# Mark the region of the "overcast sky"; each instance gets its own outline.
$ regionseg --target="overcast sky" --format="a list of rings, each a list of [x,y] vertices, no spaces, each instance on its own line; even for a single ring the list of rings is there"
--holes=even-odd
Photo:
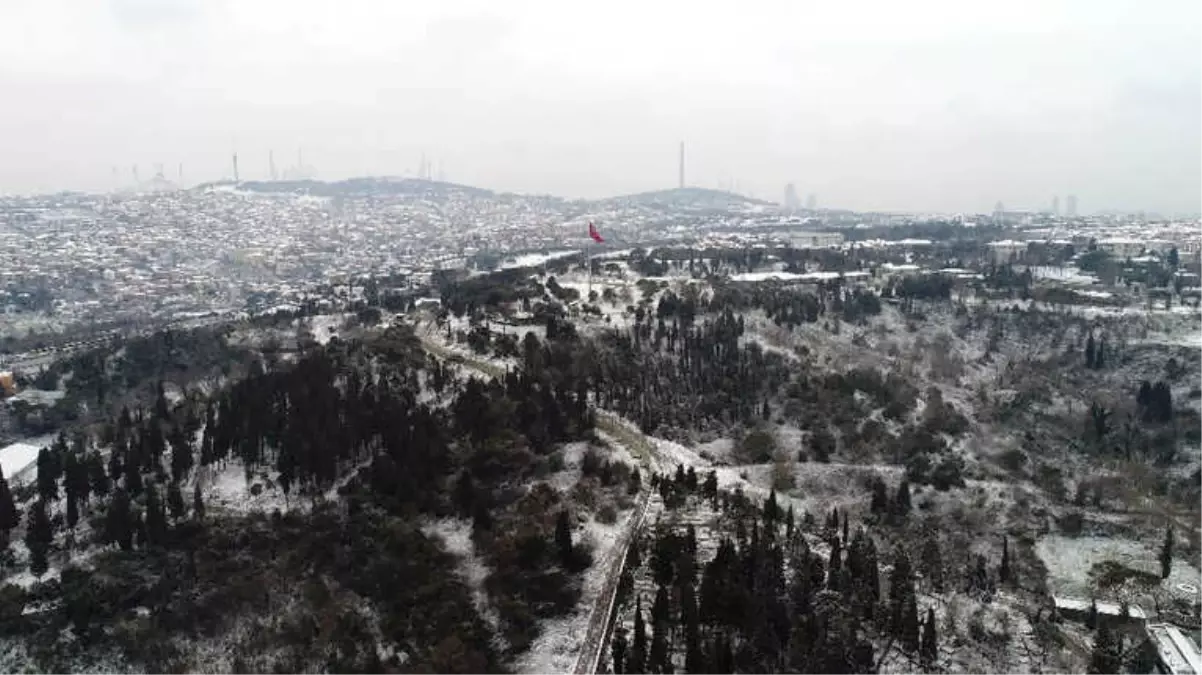
[[[695,2],[628,1],[582,2],[343,0],[1,0],[0,10],[0,192],[108,188],[127,183],[134,163],[146,179],[159,161],[172,179],[182,161],[186,183],[231,176],[229,154],[238,150],[242,178],[266,178],[269,148],[282,169],[295,162],[298,146],[322,178],[414,172],[424,151],[450,180],[495,189],[591,197],[675,186],[679,141],[686,142],[688,184],[710,187],[737,183],[740,191],[779,201],[787,181],[825,206],[865,209],[989,211],[999,199],[1012,208],[1044,208],[1055,195],[1077,194],[1083,212],[1108,209],[1198,212],[1202,196],[1202,4],[1195,0],[1038,0]]]

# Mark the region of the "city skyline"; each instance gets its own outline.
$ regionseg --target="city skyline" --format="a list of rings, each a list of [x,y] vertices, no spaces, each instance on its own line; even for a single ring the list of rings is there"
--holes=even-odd
[[[734,178],[742,193],[776,201],[786,181],[836,207],[869,211],[984,211],[997,200],[1045,209],[1051,194],[1076,194],[1091,210],[1197,213],[1202,196],[1198,6],[1193,3],[1077,2],[988,4],[970,11],[950,2],[922,2],[903,8],[872,2],[832,8],[763,2],[736,13],[702,6],[680,13],[630,3],[589,9],[524,1],[499,11],[479,2],[451,2],[429,7],[360,1],[335,11],[318,2],[256,3],[122,0],[82,7],[67,0],[16,0],[0,8],[0,84],[18,104],[0,110],[0,193],[112,189],[111,166],[187,163],[192,184],[229,177],[231,153],[242,155],[242,178],[269,176],[268,153],[301,146],[322,179],[413,173],[421,153],[447,166],[446,179],[502,191],[597,198],[666,188],[678,183],[678,144],[687,141],[689,185],[714,187]]]

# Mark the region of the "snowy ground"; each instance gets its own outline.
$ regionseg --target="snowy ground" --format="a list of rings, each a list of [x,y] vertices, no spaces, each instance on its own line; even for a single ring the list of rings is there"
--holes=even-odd
[[[427,536],[440,538],[446,550],[457,557],[458,563],[457,571],[470,590],[476,610],[489,625],[495,633],[499,635],[499,617],[489,598],[484,585],[489,573],[489,569],[481,557],[477,555],[472,538],[472,527],[470,522],[458,519],[444,519],[425,523],[421,529]],[[506,645],[497,645],[499,650],[504,651]]]
[[[1091,581],[1089,575],[1095,564],[1110,560],[1134,569],[1159,574],[1158,551],[1141,542],[1115,537],[1069,537],[1058,535],[1050,535],[1039,538],[1034,549],[1048,569],[1048,581],[1050,589],[1054,594],[1083,598],[1097,597],[1108,600],[1107,591],[1097,589]],[[1161,582],[1159,589],[1174,595],[1196,600],[1200,574],[1197,565],[1179,558],[1174,560],[1169,578]],[[1147,605],[1146,610],[1151,611],[1152,607]]]
[[[278,481],[278,471],[257,470],[248,478],[244,465],[237,459],[231,459],[222,466],[199,467],[193,472],[195,480],[200,482],[206,508],[223,510],[243,514],[258,511],[269,513],[278,508],[283,514],[290,510],[305,509],[311,504],[311,499],[294,493],[287,499]],[[191,483],[184,486],[186,494],[190,494]]]
[[[539,636],[526,653],[521,656],[516,665],[517,673],[567,673],[573,671],[581,653],[582,643],[594,618],[593,609],[608,580],[608,574],[619,557],[625,557],[625,548],[620,545],[623,533],[633,526],[637,510],[625,512],[617,524],[607,525],[591,520],[585,524],[583,535],[573,533],[592,543],[594,563],[585,573],[581,599],[576,610],[572,613],[545,623]]]

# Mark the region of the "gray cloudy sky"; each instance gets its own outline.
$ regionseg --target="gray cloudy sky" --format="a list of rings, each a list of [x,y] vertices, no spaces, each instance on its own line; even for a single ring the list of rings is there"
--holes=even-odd
[[[413,172],[423,151],[442,163],[447,179],[497,189],[595,197],[675,185],[678,141],[686,141],[688,183],[712,187],[737,181],[741,191],[779,200],[787,181],[831,207],[987,212],[998,199],[1015,208],[1042,208],[1055,195],[1078,194],[1083,211],[1110,209],[1198,212],[1202,195],[1202,4],[1194,0],[1047,0],[658,2],[653,0],[590,2],[340,0],[2,0],[0,9],[0,191],[114,187],[113,165],[127,182],[131,164],[139,164],[144,178],[162,161],[170,178],[183,161],[186,183],[229,176],[229,154],[237,147],[243,177],[266,177],[269,147],[282,167],[294,162],[298,145],[323,178]]]

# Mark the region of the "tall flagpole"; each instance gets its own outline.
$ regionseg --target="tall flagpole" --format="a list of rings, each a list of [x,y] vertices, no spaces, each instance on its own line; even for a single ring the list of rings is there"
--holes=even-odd
[[[591,288],[592,276],[591,253],[591,249],[592,237],[590,232],[589,240],[586,243],[586,262],[588,270],[588,283],[587,287],[588,293],[586,297],[586,303],[592,301],[590,300],[592,292]]]

